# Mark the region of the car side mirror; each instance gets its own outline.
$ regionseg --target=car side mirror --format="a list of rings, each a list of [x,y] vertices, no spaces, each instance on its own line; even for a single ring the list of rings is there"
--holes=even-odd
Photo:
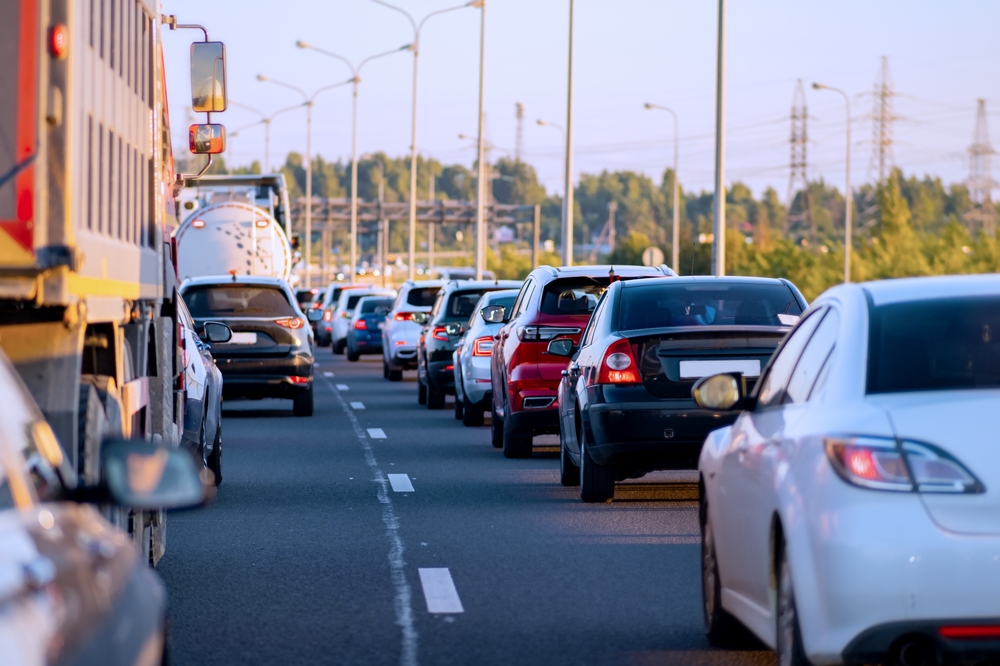
[[[450,336],[459,336],[462,332],[462,325],[459,323],[450,323],[445,326],[446,333]]]
[[[482,309],[480,313],[485,323],[504,323],[505,307],[500,305],[491,305]]]
[[[569,338],[560,338],[550,341],[547,347],[547,353],[556,356],[564,357],[568,358],[572,356],[575,350],[575,346],[573,340]]]
[[[226,75],[226,60],[225,47],[222,42],[196,42],[191,45],[191,77],[192,111],[198,113],[213,113],[225,111],[227,106]]]
[[[111,440],[103,444],[101,453],[104,476],[107,491],[113,501],[122,506],[143,510],[174,509],[192,508],[203,504],[214,495],[214,480],[212,474],[188,448],[173,447],[144,440]]]
[[[696,403],[704,409],[715,411],[728,411],[745,408],[746,382],[742,373],[724,373],[704,377],[698,380],[692,388],[692,395]]]
[[[417,312],[412,314],[411,320],[415,323],[422,326],[428,322],[429,318],[427,313]]]
[[[204,335],[203,339],[211,343],[225,343],[230,341],[232,337],[232,331],[229,326],[221,322],[209,321],[204,324]]]
[[[307,318],[311,322],[317,322],[323,319],[324,313],[322,309],[316,308],[311,308],[306,312]]]

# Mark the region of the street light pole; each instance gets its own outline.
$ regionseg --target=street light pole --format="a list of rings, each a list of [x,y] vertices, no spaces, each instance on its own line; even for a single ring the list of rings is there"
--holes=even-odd
[[[567,114],[565,134],[564,197],[562,228],[563,243],[562,254],[562,261],[564,266],[573,266],[573,230],[574,196],[572,182],[572,164],[573,156],[572,139],[573,99],[572,95],[573,75],[573,18],[574,0],[569,0],[568,72],[567,81]]]
[[[263,173],[270,173],[269,149],[270,141],[270,129],[271,123],[278,115],[299,108],[303,105],[296,105],[279,110],[268,116],[254,108],[232,100],[228,100],[230,104],[253,112],[260,116],[260,121],[240,129],[245,129],[253,126],[257,124],[263,124],[265,128],[265,143]]]
[[[414,39],[410,46],[414,58],[413,65],[412,115],[411,120],[411,149],[409,211],[408,278],[413,281],[416,276],[415,268],[416,252],[417,167],[417,146],[416,139],[417,117],[417,83],[420,31],[427,20],[433,16],[467,7],[479,7],[486,0],[474,0],[458,6],[432,12],[424,17],[418,24],[408,12],[383,0],[372,0],[372,1],[403,14],[410,22],[414,32]]]
[[[410,45],[406,45],[400,48],[371,56],[361,61],[356,67],[347,59],[334,53],[313,46],[299,39],[296,43],[297,48],[312,50],[316,52],[341,61],[347,65],[352,74],[352,137],[351,197],[350,244],[350,263],[351,269],[350,282],[354,281],[357,262],[357,231],[358,209],[357,183],[358,179],[357,141],[357,134],[358,118],[357,113],[358,85],[361,81],[360,72],[363,66],[369,61],[408,49]]]
[[[485,210],[486,182],[484,138],[484,84],[485,0],[480,4],[481,18],[480,46],[479,88],[478,95],[478,167],[476,229],[476,256],[475,267],[477,280],[482,280],[486,261],[486,233]]]
[[[676,273],[680,274],[679,255],[679,190],[678,167],[678,119],[676,113],[670,108],[651,103],[646,103],[643,108],[663,110],[670,113],[673,119],[674,138],[673,183],[672,230],[672,268]]]
[[[852,227],[852,217],[853,199],[851,185],[851,117],[849,96],[842,90],[818,83],[813,83],[812,87],[817,90],[829,90],[839,94],[844,98],[846,114],[846,138],[845,201],[845,249],[844,272],[844,282],[849,283],[851,279]]]
[[[716,127],[714,203],[712,270],[715,276],[725,276],[725,234],[726,230],[725,155],[725,88],[724,84],[725,66],[725,18],[726,0],[719,0],[717,50],[716,111]]]

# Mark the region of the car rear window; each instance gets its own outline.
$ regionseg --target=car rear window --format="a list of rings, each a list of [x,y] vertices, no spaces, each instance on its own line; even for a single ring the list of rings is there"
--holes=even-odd
[[[408,292],[406,300],[407,304],[420,307],[428,307],[432,306],[437,295],[441,287],[437,286],[435,287],[425,287],[412,289]]]
[[[282,290],[268,286],[234,284],[230,285],[194,286],[184,292],[183,298],[192,316],[196,318],[207,318],[217,316],[277,317],[294,316],[295,311]]]
[[[603,294],[607,289],[609,282],[609,278],[566,278],[552,281],[546,285],[543,292],[540,310],[541,314],[556,315],[591,315],[596,308],[598,302]]]
[[[475,308],[482,296],[487,290],[465,290],[453,292],[449,297],[445,311],[443,321],[467,321],[474,312]]]
[[[634,283],[623,289],[618,326],[618,330],[690,326],[787,326],[796,323],[802,310],[792,291],[784,284],[754,284],[714,281],[707,283],[646,284]]]
[[[987,388],[1000,388],[1000,298],[990,296],[943,299],[883,305],[871,309],[870,318],[867,393],[880,393]]]
[[[367,314],[374,313],[379,308],[384,308],[384,313],[391,309],[392,305],[392,299],[387,298],[385,299],[367,299],[362,305],[361,314]]]
[[[368,294],[357,294],[348,296],[345,309],[348,310],[353,310],[356,306],[358,302]]]

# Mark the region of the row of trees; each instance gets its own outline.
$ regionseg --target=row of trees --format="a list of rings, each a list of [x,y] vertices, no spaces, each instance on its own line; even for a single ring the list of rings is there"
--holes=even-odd
[[[982,233],[974,218],[975,207],[964,185],[945,186],[939,178],[906,176],[897,170],[880,186],[864,185],[853,197],[855,236],[851,275],[854,280],[950,273],[994,272],[1000,269],[1000,253],[996,238]],[[727,273],[790,278],[809,299],[843,279],[845,199],[843,193],[819,179],[797,194],[787,207],[770,187],[756,198],[747,186],[735,182],[727,193]],[[673,171],[667,169],[659,183],[641,173],[621,171],[581,175],[575,190],[574,232],[579,261],[585,261],[609,218],[609,203],[617,206],[614,222],[618,242],[612,252],[598,252],[598,260],[618,264],[641,263],[642,251],[653,244],[670,256]],[[561,198],[547,193],[532,166],[503,157],[493,165],[492,196],[498,203],[542,205],[541,239],[561,243]],[[710,272],[713,193],[680,191],[680,273],[703,274]],[[359,196],[366,200],[377,200],[382,182],[384,201],[406,201],[409,187],[409,160],[378,153],[359,160]],[[430,196],[432,181],[436,200],[474,200],[476,185],[475,169],[421,158],[418,163],[418,191],[423,200]],[[317,156],[313,163],[313,195],[338,198],[350,196],[350,162],[328,162]],[[494,247],[489,256],[490,267],[503,277],[523,277],[532,266],[525,242]],[[444,229],[435,237],[435,248],[441,252],[472,251],[472,238],[466,229]],[[305,168],[301,154],[289,153],[283,168],[293,197],[301,196],[305,188]],[[406,224],[396,224],[390,231],[390,247],[397,252],[406,246]],[[347,247],[346,230],[332,239],[335,246]],[[558,263],[558,257],[547,253],[540,258],[546,263]],[[235,171],[260,172],[258,163]],[[421,230],[420,246],[427,247]],[[216,169],[226,169],[220,160]]]

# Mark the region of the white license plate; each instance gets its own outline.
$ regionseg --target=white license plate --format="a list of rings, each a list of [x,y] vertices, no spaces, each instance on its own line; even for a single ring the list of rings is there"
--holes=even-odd
[[[693,360],[680,362],[680,378],[699,378],[716,374],[738,372],[747,377],[758,377],[760,373],[760,361],[756,359],[746,360],[728,359],[724,360]]]
[[[256,343],[257,339],[257,333],[253,332],[233,332],[229,344],[240,344],[251,345]]]

